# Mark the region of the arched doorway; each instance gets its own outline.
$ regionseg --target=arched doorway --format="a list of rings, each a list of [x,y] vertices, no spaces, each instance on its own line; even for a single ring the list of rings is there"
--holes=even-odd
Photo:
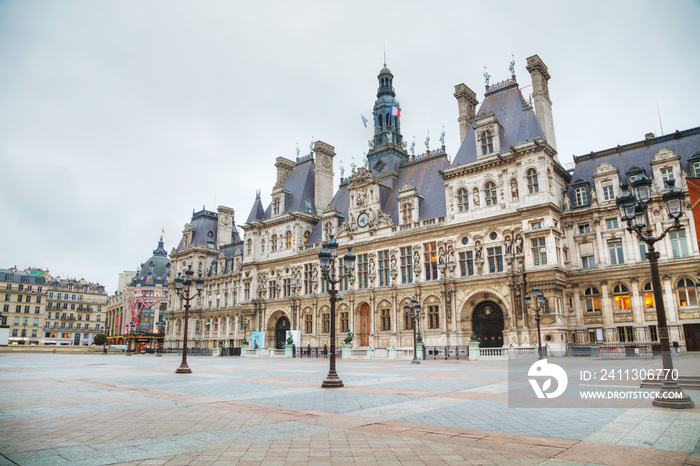
[[[503,337],[504,323],[503,314],[499,306],[490,301],[484,301],[477,306],[472,317],[472,324],[473,332],[477,337],[480,343],[480,347],[503,347]]]
[[[290,320],[285,316],[281,316],[277,321],[275,327],[275,349],[284,349],[284,345],[286,344],[286,333],[290,328]]]
[[[371,323],[370,308],[369,304],[365,303],[360,307],[360,327],[359,331],[360,341],[360,346],[369,346],[369,339]]]

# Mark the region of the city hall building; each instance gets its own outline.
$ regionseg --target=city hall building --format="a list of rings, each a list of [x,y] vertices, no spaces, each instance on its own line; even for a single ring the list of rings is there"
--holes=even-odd
[[[349,246],[357,257],[354,273],[337,284],[343,299],[336,306],[337,333],[354,332],[353,347],[413,348],[413,322],[404,312],[404,305],[415,298],[424,313],[419,326],[426,346],[465,346],[473,337],[484,347],[531,347],[538,342],[535,314],[524,298],[537,287],[545,299],[541,312],[541,338],[553,354],[564,354],[569,346],[589,343],[630,344],[658,342],[658,332],[649,265],[645,247],[620,219],[615,200],[621,186],[642,173],[652,179],[653,200],[648,207],[657,230],[670,224],[662,199],[664,180],[673,178],[688,200],[681,230],[671,232],[657,244],[671,342],[681,349],[700,350],[700,315],[696,285],[700,273],[697,236],[685,178],[700,176],[700,127],[657,137],[650,133],[641,141],[575,158],[575,169],[567,170],[559,163],[548,83],[551,75],[538,55],[526,59],[532,85],[532,98],[524,98],[515,75],[499,83],[487,84],[480,104],[476,93],[464,84],[455,85],[461,145],[455,154],[448,154],[444,145],[416,154],[414,146],[408,148],[401,131],[401,119],[391,71],[385,66],[380,70],[373,114],[374,135],[364,164],[334,186],[334,146],[317,140],[310,154],[295,159],[275,158],[276,182],[270,188],[271,204],[264,206],[259,192],[239,234],[231,208],[194,212],[178,246],[171,251],[173,278],[190,266],[205,279],[203,295],[192,301],[188,331],[190,348],[237,347],[255,334],[260,346],[281,348],[290,329],[297,347],[330,347],[330,320],[329,286],[320,274],[318,255],[324,242],[333,236],[340,245],[336,270],[344,273],[343,255]],[[183,347],[184,307],[170,284],[165,347]]]

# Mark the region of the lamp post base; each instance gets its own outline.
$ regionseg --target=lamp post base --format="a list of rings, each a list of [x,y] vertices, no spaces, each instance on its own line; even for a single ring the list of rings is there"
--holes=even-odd
[[[414,359],[410,362],[413,364],[421,364],[420,360],[416,359]]]
[[[340,388],[345,386],[342,381],[338,376],[336,372],[329,372],[326,379],[322,382],[322,388]]]
[[[652,401],[652,406],[665,408],[680,409],[691,409],[695,407],[695,404],[689,396],[684,393],[677,383],[671,383],[671,384],[664,382],[657,398]]]
[[[181,364],[175,372],[176,373],[188,373],[186,374],[192,373],[192,372],[188,365],[186,364]]]

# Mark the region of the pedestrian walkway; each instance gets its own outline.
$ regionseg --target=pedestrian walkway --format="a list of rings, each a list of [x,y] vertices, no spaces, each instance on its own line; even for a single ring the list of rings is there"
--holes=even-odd
[[[327,359],[265,359],[189,357],[192,374],[174,374],[181,359],[174,355],[84,355],[23,353],[0,355],[0,465],[92,465],[115,464],[143,465],[272,464],[455,464],[611,464],[700,465],[700,408],[679,411],[655,408],[646,400],[632,407],[593,407],[587,406],[515,408],[508,406],[508,366],[506,361],[461,361],[428,360],[417,366],[405,361],[338,360],[337,369],[346,387],[338,389],[321,389],[328,370]],[[683,375],[700,375],[700,359],[674,360]],[[698,404],[699,392],[686,391]],[[581,358],[571,362],[581,365]]]

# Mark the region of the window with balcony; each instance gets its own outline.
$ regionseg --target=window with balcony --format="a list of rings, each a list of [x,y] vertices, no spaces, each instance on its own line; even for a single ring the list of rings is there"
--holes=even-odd
[[[545,238],[536,238],[532,239],[531,246],[533,257],[533,264],[536,266],[543,265],[547,265],[547,258],[545,242]]]
[[[676,258],[683,257],[688,255],[688,249],[686,239],[686,234],[684,229],[673,231],[669,232],[669,238],[670,238],[673,257]]]
[[[624,264],[624,256],[622,242],[621,240],[612,241],[608,242],[608,246],[610,261],[610,265],[619,265]]]

